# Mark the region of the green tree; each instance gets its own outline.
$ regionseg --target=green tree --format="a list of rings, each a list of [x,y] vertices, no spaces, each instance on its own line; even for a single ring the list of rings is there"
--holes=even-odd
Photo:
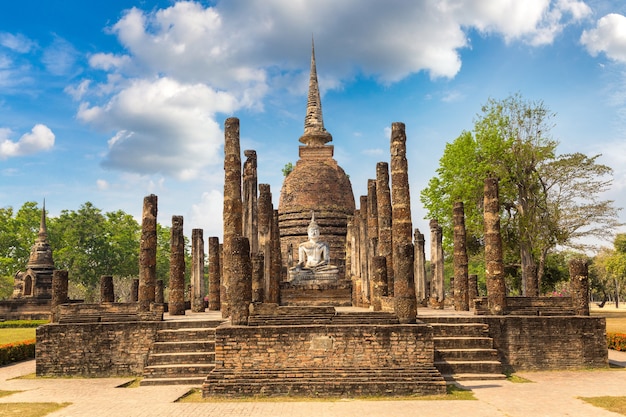
[[[285,165],[281,170],[283,174],[284,177],[287,177],[293,170],[293,164],[290,162],[289,162],[285,164]]]
[[[464,132],[454,141],[446,145],[436,176],[429,181],[428,187],[421,192],[421,200],[428,212],[427,218],[436,218],[444,228],[445,241],[449,251],[452,240],[452,206],[455,201],[463,201],[465,206],[468,248],[473,254],[482,250],[482,212],[483,180],[489,176],[499,179],[501,207],[501,225],[505,254],[508,264],[520,269],[523,294],[535,293],[539,287],[548,254],[558,246],[582,247],[581,238],[589,236],[608,238],[618,224],[617,213],[612,201],[601,200],[600,196],[611,184],[611,169],[597,162],[598,156],[589,157],[580,153],[557,155],[556,150],[558,143],[549,136],[553,125],[554,114],[541,102],[526,101],[517,93],[501,101],[490,99],[477,117],[473,132]]]

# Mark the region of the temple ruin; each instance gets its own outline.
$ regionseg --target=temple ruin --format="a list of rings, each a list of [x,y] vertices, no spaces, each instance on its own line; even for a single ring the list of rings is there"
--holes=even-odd
[[[289,395],[318,397],[445,394],[446,383],[470,376],[475,379],[502,379],[507,371],[608,366],[605,319],[588,316],[586,263],[570,263],[574,297],[507,297],[503,279],[496,179],[486,179],[484,188],[487,294],[478,294],[476,275],[468,274],[463,205],[454,206],[454,285],[446,287],[443,268],[442,229],[435,218],[430,223],[430,271],[426,267],[424,235],[412,227],[407,147],[416,145],[407,138],[403,122],[391,124],[390,162],[378,162],[367,185],[367,195],[359,197],[357,208],[350,179],[333,158],[332,136],[324,127],[314,51],[312,47],[309,90],[298,162],[285,178],[276,210],[269,185],[258,182],[256,150],[245,150],[246,161],[242,164],[239,139],[240,119],[228,118],[224,125],[224,225],[222,245],[217,237],[208,238],[208,282],[194,260],[193,305],[199,305],[197,289],[208,283],[202,295],[208,296],[208,312],[198,306],[186,313],[180,285],[180,263],[175,263],[180,250],[182,218],[172,218],[172,265],[169,313],[165,314],[165,300],[158,294],[155,275],[157,196],[144,198],[139,280],[130,303],[113,303],[107,295],[100,304],[67,303],[67,273],[55,272],[55,281],[51,281],[53,323],[37,329],[37,376],[142,376],[141,385],[186,384],[201,387],[203,396],[257,396]],[[200,252],[201,233],[194,231],[194,252]],[[37,248],[44,248],[45,222],[44,217]],[[187,314],[184,321],[175,314]]]

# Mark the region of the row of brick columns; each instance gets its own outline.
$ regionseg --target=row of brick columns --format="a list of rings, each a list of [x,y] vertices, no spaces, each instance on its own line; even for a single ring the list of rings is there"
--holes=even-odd
[[[359,198],[360,205],[348,222],[346,245],[346,269],[348,277],[353,279],[353,302],[358,306],[369,306],[376,311],[382,310],[382,297],[393,297],[393,307],[401,322],[414,322],[417,303],[427,305],[432,308],[443,309],[445,300],[444,273],[444,256],[442,242],[442,229],[435,218],[430,223],[430,254],[432,277],[429,283],[426,277],[424,236],[418,229],[414,229],[414,239],[411,235],[411,214],[405,127],[403,123],[393,123],[391,131],[391,189],[389,185],[389,169],[387,163],[379,162],[376,167],[376,180],[368,180],[367,195]],[[500,213],[497,179],[487,178],[484,185],[484,218],[487,297],[489,311],[493,314],[505,314],[507,310],[500,230]],[[455,310],[468,311],[478,296],[477,275],[468,273],[464,206],[462,202],[455,202],[453,209],[453,253],[454,275],[450,280]],[[587,272],[577,264],[578,260],[570,263],[570,271],[575,310],[579,314],[588,314],[581,305],[588,304],[588,287]]]

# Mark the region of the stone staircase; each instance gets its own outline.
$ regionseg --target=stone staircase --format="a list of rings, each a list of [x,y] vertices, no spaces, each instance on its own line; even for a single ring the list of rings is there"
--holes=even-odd
[[[142,386],[165,385],[192,385],[201,386],[207,375],[215,368],[215,328],[223,322],[219,320],[204,320],[200,321],[182,320],[162,321],[161,327],[157,332],[157,337],[150,351],[140,384]]]
[[[434,364],[446,381],[473,380],[485,380],[504,379],[503,367],[498,357],[498,352],[493,346],[493,340],[488,334],[489,328],[487,324],[464,319],[460,317],[418,317],[422,320],[432,325],[434,333]]]
[[[388,395],[392,396],[411,395],[440,395],[446,393],[446,383],[435,367],[423,366],[408,368],[361,369],[353,368],[325,368],[311,369],[301,368],[239,371],[215,370],[209,374],[203,387],[205,397],[214,395],[227,397],[262,396],[283,396],[332,397],[353,397],[373,395]]]

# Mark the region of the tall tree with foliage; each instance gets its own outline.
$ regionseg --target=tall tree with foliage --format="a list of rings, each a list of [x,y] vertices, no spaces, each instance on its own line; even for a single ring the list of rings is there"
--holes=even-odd
[[[611,184],[611,168],[597,162],[599,155],[589,157],[581,153],[557,155],[558,142],[551,138],[554,115],[542,102],[526,101],[519,93],[500,101],[491,98],[482,108],[482,113],[478,115],[472,132],[465,131],[452,143],[447,144],[435,177],[430,180],[428,187],[421,192],[421,200],[428,211],[427,218],[437,218],[444,227],[447,245],[451,240],[453,202],[461,200],[465,203],[469,250],[480,251],[483,237],[482,224],[482,184],[485,177],[498,177],[500,189],[502,235],[509,264],[520,265],[522,277],[522,292],[527,295],[537,294],[548,253],[558,246],[582,247],[581,238],[590,236],[608,238],[618,225],[617,212],[612,202],[599,197]]]

